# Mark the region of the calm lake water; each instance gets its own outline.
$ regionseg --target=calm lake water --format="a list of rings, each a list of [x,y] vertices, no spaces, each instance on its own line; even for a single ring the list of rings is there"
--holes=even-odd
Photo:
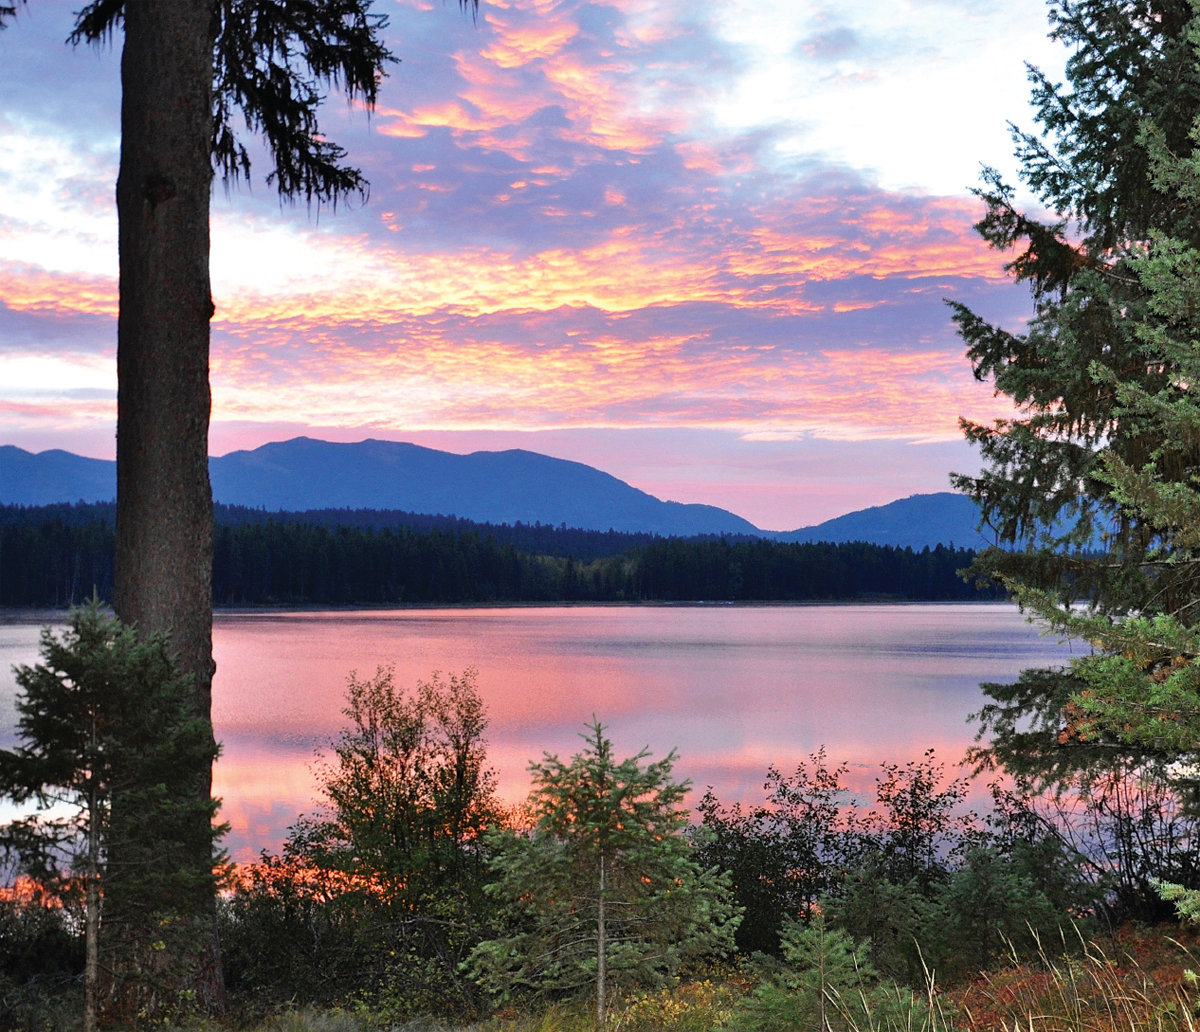
[[[409,685],[433,671],[458,672],[473,666],[490,713],[489,752],[506,798],[522,798],[527,787],[526,764],[546,750],[570,755],[580,744],[577,734],[594,713],[606,724],[622,756],[648,746],[657,756],[678,748],[677,772],[701,789],[712,784],[723,799],[758,799],[768,764],[787,769],[824,744],[830,760],[851,762],[853,783],[869,789],[879,762],[916,759],[929,747],[954,764],[974,737],[966,718],[981,705],[980,680],[1012,680],[1025,667],[1066,661],[1071,650],[1038,634],[1012,606],[1002,604],[912,605],[586,607],[315,612],[217,613],[215,627],[214,723],[224,749],[214,782],[233,830],[227,844],[236,859],[250,860],[261,848],[277,848],[297,813],[313,809],[313,754],[338,732],[347,673],[371,674],[380,664],[395,664],[398,684]],[[12,664],[36,662],[40,617],[0,612],[0,740],[11,745],[14,721]]]

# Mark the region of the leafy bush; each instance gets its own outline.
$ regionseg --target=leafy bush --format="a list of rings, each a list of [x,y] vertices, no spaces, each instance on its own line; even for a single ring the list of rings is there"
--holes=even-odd
[[[767,800],[757,807],[723,807],[710,790],[698,806],[703,819],[692,835],[698,860],[730,872],[737,901],[747,912],[737,940],[743,954],[758,951],[778,956],[782,949],[781,933],[789,919],[808,920],[821,908],[832,926],[847,932],[855,942],[870,942],[870,960],[882,976],[910,985],[924,985],[926,965],[953,976],[968,976],[1015,947],[1032,952],[1037,935],[1051,935],[1063,921],[1084,917],[1108,883],[1096,877],[1051,820],[1020,793],[994,790],[994,809],[986,821],[962,810],[968,782],[949,779],[931,751],[916,763],[882,765],[873,807],[854,799],[844,783],[847,766],[830,767],[822,751],[788,777],[771,768],[766,780]]]
[[[494,793],[495,776],[486,764],[486,714],[471,671],[444,679],[436,673],[409,692],[396,688],[392,668],[380,668],[372,679],[349,678],[345,713],[350,722],[333,745],[334,759],[317,772],[326,803],[316,815],[298,820],[281,857],[267,856],[244,872],[223,909],[226,980],[247,1005],[262,1008],[284,1002],[331,1005],[362,1001],[396,1015],[423,1011],[472,1012],[481,1000],[474,981],[464,972],[463,963],[490,926],[490,905],[482,889],[488,873],[482,832],[505,819]]]
[[[763,804],[745,809],[738,803],[725,808],[710,789],[697,806],[702,822],[692,835],[697,860],[702,867],[718,867],[730,873],[736,899],[745,912],[736,934],[737,947],[743,954],[758,952],[779,955],[781,930],[788,916],[807,917],[821,897],[833,891],[847,863],[848,836],[842,809],[850,802],[850,794],[842,782],[848,766],[828,767],[823,749],[811,757],[811,765],[801,762],[791,777],[772,767],[768,768],[765,787],[767,798]]]
[[[622,1032],[705,1032],[726,1025],[730,1020],[735,1006],[742,993],[741,987],[727,982],[719,983],[706,980],[661,989],[656,992],[645,991],[634,994],[615,1016],[615,1023]]]
[[[58,900],[46,895],[32,882],[21,880],[0,899],[0,1028],[44,1032],[56,1032],[79,1028],[82,1011],[82,979],[84,968],[84,945],[78,911],[63,907]]]

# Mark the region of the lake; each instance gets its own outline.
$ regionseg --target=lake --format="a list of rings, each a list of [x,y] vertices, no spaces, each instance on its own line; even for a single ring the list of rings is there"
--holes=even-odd
[[[980,680],[1012,680],[1026,667],[1065,662],[1070,648],[1040,636],[1010,604],[978,604],[568,607],[299,612],[218,612],[215,622],[214,724],[224,749],[213,787],[233,828],[227,844],[236,860],[251,860],[261,848],[277,848],[298,813],[313,809],[313,754],[339,730],[346,676],[352,669],[365,677],[382,664],[395,664],[398,684],[409,685],[436,669],[448,673],[474,667],[490,713],[489,754],[507,799],[522,798],[527,787],[526,764],[546,750],[568,755],[580,746],[577,734],[594,714],[606,724],[621,756],[648,746],[656,756],[678,748],[676,772],[702,789],[711,784],[723,799],[758,799],[768,764],[787,769],[824,744],[830,760],[852,762],[852,784],[869,790],[879,762],[916,759],[931,746],[942,759],[957,763],[975,733],[965,718],[981,706]],[[15,719],[12,664],[35,662],[41,617],[0,612],[0,738],[10,746]]]

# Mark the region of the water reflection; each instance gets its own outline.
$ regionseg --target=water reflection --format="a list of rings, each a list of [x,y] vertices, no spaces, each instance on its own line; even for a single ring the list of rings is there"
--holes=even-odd
[[[947,759],[957,759],[972,739],[965,717],[980,706],[979,681],[1012,679],[1023,667],[1063,661],[1068,649],[1038,635],[1012,606],[952,605],[598,607],[218,614],[215,627],[214,723],[225,750],[214,780],[233,830],[227,845],[239,860],[278,844],[298,812],[312,809],[314,751],[334,736],[342,721],[342,693],[349,670],[369,675],[380,664],[395,663],[398,683],[408,685],[437,669],[450,673],[474,666],[491,716],[489,753],[507,798],[524,795],[527,762],[545,750],[573,753],[584,721],[599,715],[623,754],[649,746],[657,756],[676,746],[681,756],[677,771],[700,787],[712,784],[723,798],[757,798],[769,762],[787,768],[824,743],[831,760],[860,762],[851,779],[868,787],[878,760],[913,760],[931,745]],[[11,664],[36,660],[38,620],[11,616],[0,628],[0,720],[9,736],[13,725]]]

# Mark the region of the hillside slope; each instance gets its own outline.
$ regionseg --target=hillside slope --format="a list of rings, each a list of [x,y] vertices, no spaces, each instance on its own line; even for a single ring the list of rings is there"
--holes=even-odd
[[[803,542],[822,541],[834,543],[860,541],[881,545],[910,546],[918,549],[939,543],[977,549],[991,542],[975,528],[979,521],[979,510],[975,503],[964,495],[948,492],[914,495],[888,504],[855,511],[810,527],[773,535],[778,540]]]
[[[455,454],[404,443],[368,440],[351,444],[325,442],[302,437],[209,459],[215,500],[226,504],[296,511],[333,508],[394,510],[458,516],[482,522],[563,524],[578,528],[688,536],[698,534],[757,534],[752,523],[715,506],[663,501],[591,466],[521,450]],[[8,445],[0,450],[0,503],[34,505],[71,501],[105,501],[115,496],[115,463],[58,451],[33,454]]]

